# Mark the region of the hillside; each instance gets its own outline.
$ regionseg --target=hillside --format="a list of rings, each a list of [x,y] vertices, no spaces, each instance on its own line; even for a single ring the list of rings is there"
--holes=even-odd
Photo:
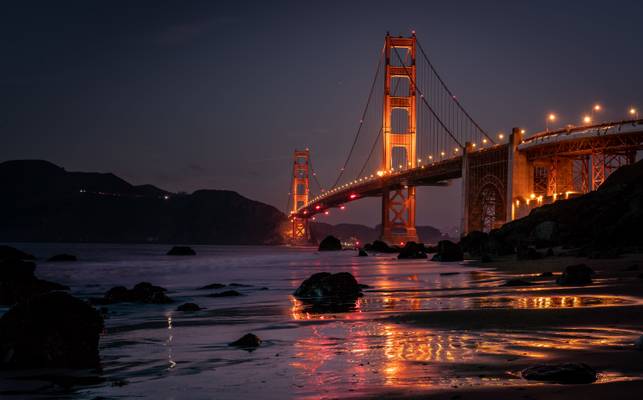
[[[235,192],[223,190],[200,190],[190,194],[174,194],[150,185],[135,186],[110,173],[69,172],[62,168],[46,161],[36,160],[19,160],[0,163],[0,241],[118,242],[198,243],[221,244],[272,244],[281,242],[280,228],[285,221],[285,216],[276,208],[244,197]]]

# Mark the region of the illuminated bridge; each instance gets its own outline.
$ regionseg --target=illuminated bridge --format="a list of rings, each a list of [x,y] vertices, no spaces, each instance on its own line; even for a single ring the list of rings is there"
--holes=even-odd
[[[309,241],[309,221],[333,208],[343,209],[345,204],[367,197],[382,197],[382,240],[397,244],[418,239],[415,227],[415,187],[420,186],[443,186],[453,179],[462,178],[462,235],[475,230],[489,231],[509,221],[527,215],[534,207],[594,190],[617,168],[635,161],[637,151],[643,149],[643,119],[639,119],[635,109],[629,110],[631,119],[593,124],[591,116],[586,116],[582,125],[546,131],[527,136],[522,128],[513,128],[510,135],[488,135],[463,107],[438,74],[414,33],[409,37],[394,37],[387,34],[369,94],[348,155],[333,185],[327,190],[322,190],[311,162],[309,149],[295,151],[290,199],[290,214],[293,242]],[[374,137],[367,146],[370,150],[362,163],[356,164],[353,179],[347,177],[359,143],[364,142],[364,132],[372,132]],[[379,82],[384,93],[380,107],[372,106]],[[320,194],[312,195],[310,191],[310,180],[317,184]],[[380,150],[381,157],[374,157],[376,148]]]

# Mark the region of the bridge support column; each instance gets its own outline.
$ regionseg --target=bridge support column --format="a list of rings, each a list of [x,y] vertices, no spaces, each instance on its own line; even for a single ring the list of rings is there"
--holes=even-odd
[[[416,143],[416,40],[415,35],[408,37],[393,37],[387,33],[385,40],[384,54],[385,58],[385,73],[382,127],[383,139],[383,149],[381,170],[388,171],[396,168],[396,164],[404,168],[415,168],[417,164]],[[381,239],[387,243],[396,244],[405,243],[409,241],[418,241],[415,225],[415,196],[416,188],[405,186],[396,188],[390,188],[384,191],[382,203],[382,226]],[[407,89],[400,93],[392,92],[391,87],[394,79],[403,79],[407,81]],[[393,109],[402,110],[406,115],[393,125]],[[403,150],[406,160],[394,160],[394,149]],[[393,65],[390,58],[394,60]],[[402,61],[401,65],[397,64]]]
[[[290,218],[292,223],[291,234],[291,239],[294,244],[304,244],[310,242],[309,223],[308,218],[304,218],[297,216],[299,209],[308,203],[309,193],[309,165],[310,153],[308,149],[303,150],[295,150],[294,157],[291,195],[291,201],[292,205]]]
[[[383,193],[382,212],[382,223],[381,240],[387,243],[396,245],[403,244],[409,241],[419,242],[415,224],[415,201],[416,187],[405,187],[400,189],[387,190]]]
[[[524,216],[522,210],[530,196],[534,191],[534,167],[533,162],[529,161],[526,155],[518,151],[518,145],[522,142],[523,136],[520,128],[513,128],[509,140],[508,153],[508,171],[507,184],[506,221],[508,222]]]
[[[469,226],[470,209],[471,205],[470,192],[470,179],[471,179],[470,175],[469,154],[473,149],[472,144],[467,141],[462,158],[462,193],[461,197],[462,205],[462,212],[460,234],[462,237],[467,235],[470,231]]]

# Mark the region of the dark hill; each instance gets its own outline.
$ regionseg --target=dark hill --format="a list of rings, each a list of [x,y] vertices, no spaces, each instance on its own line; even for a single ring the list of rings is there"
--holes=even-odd
[[[328,236],[333,236],[338,238],[343,241],[348,241],[352,238],[356,238],[362,243],[370,243],[380,238],[380,226],[373,227],[357,224],[339,224],[335,225],[319,222],[315,222],[310,224],[311,230],[311,235],[314,241],[318,242]],[[436,243],[446,238],[439,229],[429,226],[418,226],[416,228],[421,242],[426,243]]]
[[[563,200],[532,210],[528,216],[504,225],[499,230],[492,232],[491,236],[515,246],[519,242],[525,243],[543,241],[550,245],[558,244],[598,248],[643,246],[643,236],[641,232],[643,225],[643,160],[632,165],[623,167],[612,173],[598,190],[569,200]]]
[[[274,207],[248,199],[232,191],[216,190],[201,190],[189,195],[177,195],[149,185],[135,186],[110,173],[69,172],[47,161],[33,160],[0,162],[0,241],[125,242],[198,243],[227,244],[258,244],[277,243],[281,241],[280,228],[286,217]]]

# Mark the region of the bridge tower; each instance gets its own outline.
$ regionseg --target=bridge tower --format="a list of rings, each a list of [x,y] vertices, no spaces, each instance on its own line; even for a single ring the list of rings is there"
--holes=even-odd
[[[394,163],[394,149],[403,149],[405,160],[397,160],[405,168],[415,168],[417,160],[416,151],[416,44],[415,33],[410,37],[394,37],[387,33],[385,40],[384,54],[385,58],[385,76],[382,131],[383,135],[383,156],[381,170],[389,170],[397,167]],[[391,187],[384,190],[382,208],[382,226],[381,237],[385,242],[397,244],[409,241],[418,241],[415,224],[416,196],[415,187],[404,185],[397,187]],[[406,115],[395,121],[397,126],[393,126],[394,110],[402,110]],[[390,92],[393,83],[405,92],[400,94]],[[400,86],[401,81],[406,81]]]
[[[291,193],[292,207],[291,211],[292,233],[291,239],[294,242],[304,243],[309,241],[310,237],[308,219],[295,216],[299,208],[308,203],[309,195],[309,149],[294,151],[293,173]]]

